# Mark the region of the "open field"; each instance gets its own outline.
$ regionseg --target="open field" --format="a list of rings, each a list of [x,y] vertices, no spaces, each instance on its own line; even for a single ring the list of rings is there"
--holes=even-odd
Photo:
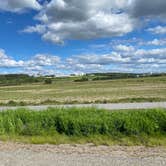
[[[144,145],[148,146],[161,145],[166,146],[166,109],[137,110],[115,111],[109,111],[101,109],[89,108],[50,108],[44,111],[32,111],[23,109],[0,112],[0,139],[5,141],[7,140],[38,144],[48,143],[55,144],[64,144],[68,143],[72,144],[79,143],[92,143],[98,145]]]
[[[147,101],[151,102],[156,101],[166,101],[166,76],[159,77],[136,78],[128,79],[124,79],[96,81],[75,82],[71,79],[56,79],[53,83],[48,85],[41,83],[25,84],[14,86],[0,86],[0,105],[25,105],[32,104],[30,105],[47,104],[63,104],[86,103],[108,103],[115,102],[113,103],[122,102],[143,102]]]

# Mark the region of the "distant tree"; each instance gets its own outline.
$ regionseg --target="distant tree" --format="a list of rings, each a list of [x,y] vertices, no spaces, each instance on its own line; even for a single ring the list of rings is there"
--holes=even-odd
[[[89,81],[88,77],[85,75],[84,75],[80,78],[73,81],[78,82],[82,82]]]
[[[0,85],[19,85],[25,83],[31,83],[39,82],[43,81],[38,78],[40,77],[36,77],[24,74],[10,74],[6,75],[0,75]]]
[[[50,78],[46,78],[44,82],[46,84],[52,84],[52,79]]]

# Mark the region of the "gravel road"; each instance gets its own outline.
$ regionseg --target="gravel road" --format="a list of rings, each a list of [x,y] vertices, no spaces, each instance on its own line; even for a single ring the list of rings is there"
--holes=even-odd
[[[73,107],[93,107],[106,109],[111,110],[128,109],[140,109],[157,108],[166,108],[166,102],[146,102],[142,103],[122,103],[106,104],[82,104],[66,105],[47,105],[33,106],[17,107],[2,107],[1,105],[0,110],[1,111],[9,109],[26,108],[28,108],[34,110],[38,110],[38,111],[46,109],[49,107],[66,107],[64,108]]]
[[[153,148],[141,147],[142,146],[136,147],[112,146],[113,147],[103,146],[99,146],[97,147],[91,144],[83,145],[57,145],[59,146],[53,145],[29,145],[14,143],[6,143],[0,142],[0,166],[166,166],[166,148],[160,147]]]

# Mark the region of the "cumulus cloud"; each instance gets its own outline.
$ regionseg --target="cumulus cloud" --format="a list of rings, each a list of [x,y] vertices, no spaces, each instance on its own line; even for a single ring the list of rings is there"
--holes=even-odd
[[[28,33],[36,33],[43,34],[46,30],[46,29],[45,25],[37,25],[35,26],[28,26],[21,32]]]
[[[42,39],[58,44],[63,44],[65,39],[89,39],[109,37],[116,36],[121,36],[132,31],[134,28],[134,20],[126,13],[119,11],[126,5],[125,0],[117,0],[113,1],[107,0],[100,1],[90,0],[81,1],[71,0],[53,0],[47,4],[43,8],[35,18],[40,21],[42,25],[44,24],[47,30],[42,35]],[[36,26],[30,27],[25,29],[24,32],[39,32],[38,28]]]
[[[143,17],[141,16],[146,17],[146,16],[161,17],[166,16],[166,1],[164,0],[129,0],[129,9],[131,13],[132,16],[135,17]]]
[[[64,64],[58,65],[59,69],[69,70],[71,74],[72,73],[75,73],[80,72],[78,73],[103,72],[159,72],[164,71],[166,70],[166,66],[164,67],[165,62],[166,64],[166,59],[165,57],[166,53],[166,49],[164,48],[157,48],[149,49],[137,48],[133,46],[128,45],[124,45],[120,44],[122,45],[114,46],[114,50],[108,54],[85,54],[72,56],[66,59]]]
[[[146,45],[159,46],[166,46],[166,39],[165,38],[161,39],[159,39],[155,38],[155,39],[148,41],[143,41],[139,42],[139,45]]]
[[[37,54],[33,56],[30,60],[24,61],[21,60],[17,61],[12,58],[5,53],[5,50],[1,49],[0,50],[0,67],[9,67],[7,68],[14,67],[30,67],[34,68],[45,66],[56,66],[56,64],[60,63],[60,57],[58,56],[46,54]]]
[[[23,31],[28,32],[34,32],[41,33],[42,39],[52,42],[56,44],[63,44],[66,39],[85,39],[106,38],[116,36],[121,36],[128,33],[133,31],[139,22],[139,18],[143,16],[143,17],[147,18],[151,17],[152,19],[157,17],[161,19],[165,18],[166,10],[165,12],[166,5],[166,1],[164,0],[153,1],[149,0],[113,0],[115,1],[107,0],[101,0],[103,1],[90,0],[78,1],[74,0],[51,0],[43,6],[42,10],[35,16],[35,20],[41,21],[41,26],[45,24],[45,30],[39,30],[39,25],[33,27],[29,27]],[[164,27],[155,27],[158,29],[154,30],[158,34],[165,33]]]
[[[35,17],[35,19],[41,22],[34,26],[29,26],[24,29],[23,32],[28,33],[37,33],[41,34],[42,39],[48,41],[52,42],[56,44],[63,44],[65,40],[74,40],[102,38],[109,38],[115,36],[121,36],[133,31],[139,22],[139,18],[142,17],[154,19],[159,18],[165,18],[166,14],[166,1],[164,0],[125,0],[101,0],[103,1],[89,0],[80,1],[74,0],[51,0],[47,1],[39,0],[0,0],[0,10],[12,11],[16,12],[21,11],[26,8],[36,9],[40,11]],[[158,34],[166,34],[165,27],[158,26],[153,29],[148,30],[152,32]]]
[[[31,59],[24,61],[17,61],[10,57],[6,55],[4,50],[0,50],[0,57],[1,59],[0,64],[0,68],[13,68],[18,67],[22,72],[30,74],[42,74],[44,75],[52,73],[60,75],[67,74],[76,73],[111,72],[160,72],[166,70],[166,56],[165,58],[166,52],[166,48],[150,48],[152,49],[139,48],[129,45],[124,45],[120,44],[122,45],[113,46],[113,50],[106,54],[100,53],[96,53],[90,54],[92,53],[74,55],[69,57],[67,57],[62,60],[59,56],[44,54],[40,54],[34,55]]]
[[[38,54],[36,55],[30,60],[26,62],[26,65],[31,66],[54,66],[58,63],[60,62],[60,57],[52,55],[42,54]]]
[[[37,10],[41,9],[41,7],[39,3],[35,0],[0,0],[0,10],[2,10],[14,12],[19,12],[25,9],[32,9]]]
[[[24,65],[23,69],[25,73],[36,75],[38,74],[43,75],[52,75],[52,74],[56,75],[57,73],[56,69],[57,65],[61,63],[61,60],[59,56],[52,55],[48,54],[37,54],[35,55],[30,59],[26,61],[24,61]]]
[[[155,26],[157,27],[147,29],[147,31],[148,31],[154,34],[166,34],[166,26]]]
[[[128,46],[120,44],[118,45],[117,45],[113,48],[116,50],[122,52],[130,52],[135,50],[135,48],[134,47],[130,45],[131,46]]]
[[[5,50],[1,49],[0,50],[0,69],[3,68],[5,68],[6,74],[8,69],[18,68],[19,70],[16,71],[19,73],[35,74],[42,74],[44,75],[48,74],[53,73],[53,69],[47,69],[48,67],[52,68],[56,68],[57,65],[60,64],[61,61],[59,56],[52,55],[46,54],[39,54],[35,55],[30,59],[26,61],[20,60],[18,61],[13,58],[9,56],[5,53]],[[55,70],[54,73],[57,73]]]
[[[6,68],[15,67],[21,67],[25,64],[24,63],[23,61],[16,61],[8,56],[9,55],[6,55],[5,51],[2,49],[0,49],[0,69],[2,67]]]
[[[116,52],[112,52],[111,54],[106,54],[98,55],[94,54],[90,55],[92,54],[88,55],[80,55],[72,57],[73,58],[68,58],[67,60],[69,64],[95,64],[104,65],[108,65],[115,62],[126,62],[130,60],[127,58],[122,58],[121,55]]]

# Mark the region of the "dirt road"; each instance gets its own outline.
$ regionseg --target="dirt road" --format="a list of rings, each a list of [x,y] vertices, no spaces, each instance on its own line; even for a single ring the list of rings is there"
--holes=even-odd
[[[115,146],[111,147],[105,146],[100,146],[96,147],[96,146],[90,144],[86,145],[57,145],[59,146],[53,145],[29,145],[14,143],[6,143],[0,142],[0,166],[58,166],[114,166],[166,166],[166,148],[160,147],[153,148],[139,147],[127,147]]]
[[[37,111],[47,109],[49,107],[66,107],[64,108],[73,107],[92,107],[101,108],[109,110],[113,110],[126,109],[141,109],[158,108],[166,108],[166,102],[155,102],[151,103],[150,102],[146,102],[142,103],[122,103],[106,104],[81,104],[65,105],[48,105],[32,106],[26,106],[22,108],[28,108],[34,110],[39,110]],[[1,111],[9,109],[14,109],[21,108],[23,107],[5,107],[1,106],[0,108],[0,112]]]

